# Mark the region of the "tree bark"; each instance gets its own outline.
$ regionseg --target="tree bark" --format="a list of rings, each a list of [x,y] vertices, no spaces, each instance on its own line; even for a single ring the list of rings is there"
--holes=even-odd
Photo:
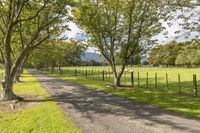
[[[14,82],[18,83],[16,82],[20,82],[21,71],[20,68],[16,71],[16,73],[14,81]]]
[[[59,75],[62,75],[61,68],[61,66],[58,67],[59,73]]]
[[[54,66],[52,66],[51,69],[51,73],[54,73]]]
[[[23,68],[25,61],[26,63],[27,57],[28,59],[29,54],[27,54],[22,61],[22,62],[19,66],[18,71],[17,69],[14,81],[16,82],[20,82],[20,79],[22,73],[23,75],[24,66]]]
[[[120,87],[121,83],[120,80],[122,79],[119,77],[115,77],[114,80],[114,84],[116,87]]]
[[[13,90],[13,78],[12,77],[8,78],[7,77],[7,75],[4,75],[2,83],[2,93],[1,100],[5,101],[10,100],[20,100],[22,99],[14,94],[12,88]],[[4,80],[6,79],[10,79],[11,80]]]
[[[21,100],[23,99],[18,96],[16,96],[13,92],[13,85],[16,74],[19,69],[20,65],[25,57],[26,53],[28,49],[23,51],[20,55],[13,64],[12,62],[10,52],[11,49],[9,45],[7,46],[5,46],[5,53],[4,51],[5,59],[4,76],[3,75],[2,88],[3,92],[2,95],[1,100]]]
[[[20,75],[24,73],[24,69],[23,64],[20,68]]]
[[[112,70],[114,77],[114,86],[119,87],[121,86],[121,78],[124,72],[126,65],[126,61],[125,61],[122,66],[122,68],[120,72],[118,73],[116,69],[116,66],[115,65],[111,65]],[[111,62],[110,64],[112,64]]]
[[[11,54],[11,48],[10,44],[11,40],[12,26],[11,21],[8,21],[8,24],[6,28],[7,30],[4,40],[3,47],[3,54],[5,61],[4,73],[2,83],[2,93],[1,100],[17,100],[18,98],[13,92],[13,83],[14,77],[11,76],[11,69],[12,65]]]

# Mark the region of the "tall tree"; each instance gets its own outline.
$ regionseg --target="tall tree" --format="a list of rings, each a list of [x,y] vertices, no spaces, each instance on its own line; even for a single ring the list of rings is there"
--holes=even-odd
[[[163,9],[164,5],[167,1],[155,0],[94,0],[79,0],[73,14],[77,23],[86,31],[89,36],[92,45],[98,48],[101,53],[106,59],[111,67],[114,77],[114,82],[115,86],[120,86],[120,80],[122,75],[129,60],[134,54],[138,54],[138,50],[139,50],[146,45],[149,44],[150,38],[161,30],[161,25],[159,21],[164,15],[166,18],[166,13]],[[121,61],[121,70],[118,72],[116,68],[116,56],[120,54]]]

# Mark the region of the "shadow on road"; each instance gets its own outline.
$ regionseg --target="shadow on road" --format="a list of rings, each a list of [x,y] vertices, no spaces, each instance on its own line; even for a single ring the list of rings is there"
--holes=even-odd
[[[128,117],[128,119],[145,119],[151,121],[146,123],[145,122],[146,126],[156,126],[157,123],[162,124],[168,125],[172,128],[177,128],[182,130],[189,131],[195,133],[199,133],[200,129],[196,123],[200,124],[200,121],[192,119],[186,118],[174,112],[168,111],[154,107],[141,104],[133,101],[118,97],[91,89],[75,84],[71,83],[67,81],[63,81],[59,79],[47,77],[47,76],[32,72],[33,76],[37,77],[39,81],[42,85],[50,93],[52,97],[42,100],[38,100],[33,102],[42,102],[55,100],[58,104],[62,104],[63,107],[65,103],[70,103],[78,112],[83,113],[85,117],[91,121],[94,121],[93,116],[94,114],[98,114],[103,116],[110,115],[120,116],[124,117]],[[191,127],[185,124],[192,123],[190,122],[195,122],[195,124]]]

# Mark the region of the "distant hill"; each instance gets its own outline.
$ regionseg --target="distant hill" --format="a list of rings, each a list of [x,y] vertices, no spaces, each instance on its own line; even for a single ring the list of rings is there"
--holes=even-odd
[[[105,60],[104,57],[98,54],[91,52],[86,52],[85,54],[81,56],[81,58],[82,60],[87,62],[93,60],[97,62],[103,62]]]

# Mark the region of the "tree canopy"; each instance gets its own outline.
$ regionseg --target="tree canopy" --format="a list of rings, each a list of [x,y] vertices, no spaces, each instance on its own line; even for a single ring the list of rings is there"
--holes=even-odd
[[[173,41],[168,44],[162,45],[156,46],[158,47],[153,48],[149,54],[149,60],[150,64],[157,65],[168,65],[173,66],[177,65],[182,66],[196,66],[200,65],[200,50],[199,41],[190,42],[186,42],[180,43]]]
[[[35,1],[27,0],[4,0],[0,2],[0,11],[1,9],[0,16],[0,44],[2,60],[4,63],[4,74],[2,84],[3,91],[2,98],[4,100],[20,99],[12,91],[14,79],[18,70],[22,64],[24,59],[30,54],[30,52],[50,38],[53,38],[61,32],[64,27],[63,22],[68,20],[69,16],[66,6],[70,4],[70,0],[39,0]]]
[[[97,47],[101,53],[106,59],[111,67],[115,78],[115,85],[118,86],[120,85],[120,79],[124,71],[125,67],[129,62],[129,59],[135,55],[137,55],[144,46],[148,45],[151,40],[151,37],[158,33],[162,30],[160,20],[167,16],[167,8],[162,5],[167,3],[167,1],[155,0],[135,0],[137,1],[129,0],[100,0],[96,1],[90,0],[79,0],[73,13],[76,23],[82,28],[86,31],[89,36],[89,40],[93,46]],[[116,57],[120,57],[122,69],[117,73],[116,66]]]
[[[52,69],[55,67],[69,66],[78,65],[80,62],[81,64],[81,55],[84,54],[87,48],[87,46],[85,43],[73,40],[72,39],[68,41],[55,39],[53,40],[49,40],[48,42],[34,50],[30,56],[28,61],[27,64],[28,65],[32,67],[38,68],[47,67],[52,67]]]

